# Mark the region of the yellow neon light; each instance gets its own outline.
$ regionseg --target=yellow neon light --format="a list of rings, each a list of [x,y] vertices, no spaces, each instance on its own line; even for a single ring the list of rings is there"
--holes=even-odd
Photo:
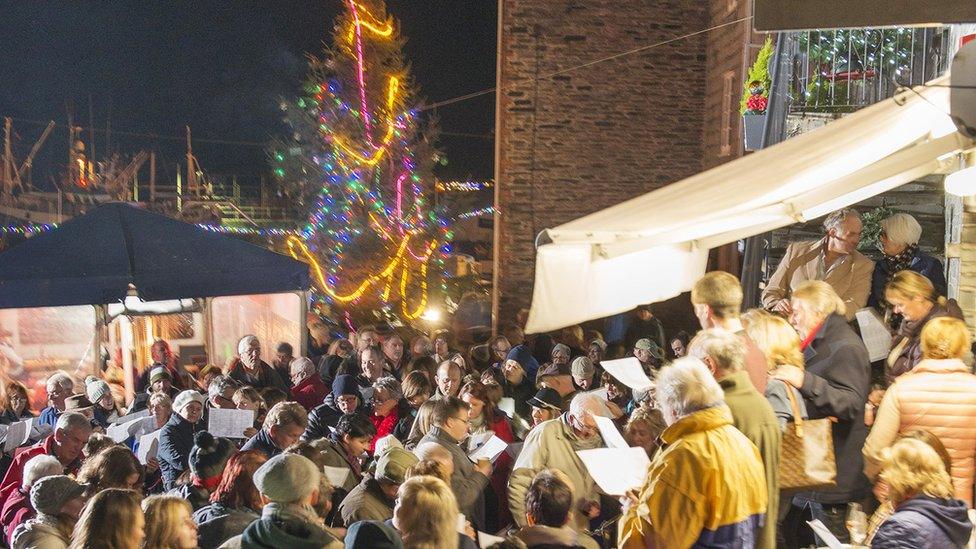
[[[409,270],[405,264],[401,272],[400,283],[401,311],[406,319],[412,320],[420,316],[425,310],[428,298],[427,285],[427,275],[428,261],[433,251],[437,245],[437,241],[433,240],[429,245],[420,266],[421,271],[420,275],[421,279],[421,296],[420,301],[416,309],[412,312],[408,310],[406,293],[407,281],[409,274]]]
[[[393,137],[395,129],[395,121],[393,117],[393,107],[396,102],[397,94],[399,90],[399,79],[395,76],[391,76],[388,83],[387,98],[388,119],[387,120],[387,130],[380,145],[373,153],[368,156],[364,156],[351,147],[340,137],[336,135],[332,135],[333,143],[344,152],[353,157],[360,163],[370,167],[375,166],[382,158],[387,150],[387,148]],[[362,116],[368,116],[368,113],[361,113]]]
[[[386,38],[391,36],[393,32],[393,26],[389,21],[382,23],[378,22],[365,6],[357,2],[352,2],[358,9],[363,11],[365,16],[369,17],[373,21],[365,21],[360,18],[355,19],[352,26],[351,24],[347,39],[351,43],[354,41],[356,25],[366,28],[378,36]]]

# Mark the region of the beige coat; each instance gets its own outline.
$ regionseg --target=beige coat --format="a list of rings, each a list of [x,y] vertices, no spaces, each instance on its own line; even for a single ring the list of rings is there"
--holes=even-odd
[[[556,418],[543,422],[531,430],[526,438],[509,480],[508,500],[513,519],[520,528],[526,526],[525,507],[525,496],[532,481],[536,474],[545,469],[557,469],[566,474],[573,484],[576,500],[570,525],[578,532],[589,528],[588,519],[578,511],[584,502],[599,502],[599,495],[595,483],[577,454],[573,446],[574,435],[572,429],[565,421],[566,413]]]
[[[762,301],[764,307],[770,310],[780,299],[789,299],[794,289],[802,282],[817,279],[817,267],[824,240],[792,243],[788,246],[784,256],[763,292]],[[847,320],[853,319],[856,311],[866,306],[871,289],[874,262],[856,251],[849,255],[839,258],[825,274],[822,280],[831,285],[845,303]]]
[[[973,507],[974,457],[976,453],[976,378],[962,361],[957,359],[941,360],[926,359],[916,365],[913,370],[897,378],[885,394],[870,433],[863,448],[866,474],[872,478],[880,472],[882,451],[893,444],[900,434],[917,429],[926,430],[938,437],[950,455],[952,463],[951,471],[956,497]]]

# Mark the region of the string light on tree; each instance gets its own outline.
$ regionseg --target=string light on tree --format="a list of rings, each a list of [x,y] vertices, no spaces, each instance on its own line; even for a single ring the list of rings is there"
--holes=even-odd
[[[414,105],[415,90],[402,55],[402,39],[382,0],[346,0],[344,12],[337,19],[331,42],[321,59],[313,59],[302,97],[281,104],[291,135],[274,143],[269,154],[283,193],[309,208],[306,224],[287,240],[288,252],[311,265],[319,298],[334,304],[355,304],[358,309],[387,308],[398,303],[401,316],[408,319],[418,318],[427,306],[430,262],[434,260],[439,276],[445,277],[443,255],[449,252],[450,223],[441,212],[431,209],[425,195],[434,185],[432,170],[440,155],[431,144],[435,128],[421,120]]]

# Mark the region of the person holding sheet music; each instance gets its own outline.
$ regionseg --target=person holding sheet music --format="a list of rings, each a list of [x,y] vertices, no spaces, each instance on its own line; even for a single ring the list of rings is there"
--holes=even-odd
[[[306,441],[310,441],[328,436],[343,414],[357,412],[368,418],[364,409],[363,398],[354,375],[350,374],[339,374],[332,383],[332,391],[324,400],[323,404],[316,407],[308,414],[308,425],[301,438]]]
[[[559,469],[569,477],[576,491],[571,525],[577,532],[589,529],[590,520],[599,517],[601,509],[600,495],[591,475],[577,455],[576,451],[603,447],[604,443],[599,433],[594,416],[610,417],[605,400],[593,393],[580,393],[572,400],[569,411],[532,429],[525,439],[522,450],[515,462],[508,486],[508,502],[513,519],[518,526],[526,526],[525,500],[531,482],[539,472],[545,469]]]
[[[472,435],[490,432],[506,443],[516,442],[509,417],[501,410],[492,406],[486,386],[479,381],[472,379],[462,386],[458,395],[469,407],[469,430]],[[486,500],[486,531],[496,531],[511,520],[508,509],[506,489],[513,462],[512,458],[507,452],[503,452],[495,461],[490,474],[493,500]]]
[[[187,390],[180,393],[174,401],[173,406],[173,413],[169,421],[160,431],[157,458],[159,463],[165,489],[170,490],[174,488],[180,475],[187,469],[190,451],[193,446],[194,431],[203,414],[204,396],[196,391]]]
[[[15,381],[9,381],[4,384],[2,393],[0,393],[0,424],[5,425],[36,417],[30,407],[30,403],[27,389],[22,383]]]
[[[58,419],[53,433],[37,444],[20,450],[15,456],[0,485],[0,501],[5,501],[9,495],[21,485],[25,465],[32,457],[43,454],[51,455],[57,458],[64,467],[66,474],[76,475],[83,461],[82,449],[87,442],[92,432],[91,422],[83,415],[72,412],[64,412]]]
[[[327,437],[314,440],[310,443],[324,455],[325,465],[329,468],[326,472],[333,484],[333,518],[335,518],[339,505],[348,493],[362,481],[364,471],[362,461],[368,449],[372,446],[376,436],[376,427],[365,415],[352,413],[343,415],[337,423],[336,430]],[[342,521],[334,520],[331,524],[337,524]]]

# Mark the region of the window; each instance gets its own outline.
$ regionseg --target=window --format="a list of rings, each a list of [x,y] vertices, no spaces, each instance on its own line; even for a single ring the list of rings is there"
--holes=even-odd
[[[721,118],[720,145],[719,156],[729,156],[732,151],[731,142],[732,138],[733,94],[736,70],[731,70],[724,73],[723,80]]]

